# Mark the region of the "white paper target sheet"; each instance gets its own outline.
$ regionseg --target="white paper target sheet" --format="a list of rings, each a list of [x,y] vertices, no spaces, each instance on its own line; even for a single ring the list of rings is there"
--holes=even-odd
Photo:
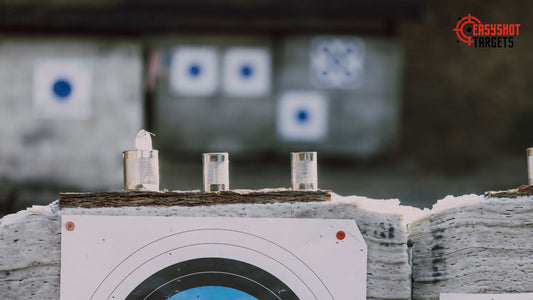
[[[367,247],[354,220],[242,218],[204,218],[125,216],[63,215],[62,220],[61,261],[61,299],[196,299],[320,299],[366,299]]]
[[[454,300],[458,299],[467,300],[529,300],[533,299],[533,293],[508,294],[471,294],[449,293],[440,293],[440,300]]]

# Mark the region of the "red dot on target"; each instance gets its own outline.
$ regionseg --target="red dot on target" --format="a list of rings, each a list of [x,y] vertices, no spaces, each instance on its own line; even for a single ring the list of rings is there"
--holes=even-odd
[[[346,237],[346,235],[344,231],[338,231],[336,235],[337,239],[342,240]]]

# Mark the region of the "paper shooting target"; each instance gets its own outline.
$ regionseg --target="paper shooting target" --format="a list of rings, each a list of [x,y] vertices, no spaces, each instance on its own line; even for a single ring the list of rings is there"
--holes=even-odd
[[[33,113],[36,118],[49,119],[86,119],[90,117],[92,113],[92,71],[91,66],[88,62],[75,60],[50,59],[36,62],[34,66],[33,75]]]
[[[218,87],[218,65],[217,52],[214,47],[202,46],[182,46],[175,49],[171,57],[169,84],[170,91],[177,96],[205,97],[214,95]]]
[[[223,294],[230,299],[236,299],[228,297],[237,295],[250,299],[289,299],[299,299],[290,288],[271,274],[253,265],[236,260],[223,258],[200,258],[174,264],[152,275],[130,292],[126,299],[166,299],[169,295],[173,295],[170,299],[193,299]]]
[[[212,218],[102,216],[62,215],[61,299],[169,299],[173,300],[190,299],[270,299],[366,299],[366,245],[354,220]]]
[[[224,70],[223,83],[224,92],[227,96],[244,97],[258,97],[268,95],[271,85],[271,62],[270,53],[267,48],[255,47],[233,47],[225,51],[224,58]]]
[[[325,36],[315,38],[312,42],[310,53],[310,63],[309,76],[313,85],[320,88],[332,88],[353,89],[358,87],[363,83],[364,75],[364,45],[362,40],[352,37],[332,37]]]
[[[490,294],[482,293],[484,294],[462,293],[440,293],[440,297],[439,300],[454,300],[458,299],[465,300],[528,300],[533,299],[533,293],[518,293],[496,294]]]
[[[277,132],[279,137],[286,142],[321,142],[326,138],[328,133],[329,113],[329,105],[326,96],[322,93],[311,91],[288,91],[281,95],[277,105]]]

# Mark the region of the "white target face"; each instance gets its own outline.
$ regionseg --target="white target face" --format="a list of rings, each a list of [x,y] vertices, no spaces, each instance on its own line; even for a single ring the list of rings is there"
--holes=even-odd
[[[91,65],[87,62],[75,60],[50,59],[36,62],[34,66],[33,75],[33,113],[36,118],[49,119],[88,119],[92,114],[92,70]]]
[[[170,73],[169,78],[169,84],[170,90],[174,95],[179,96],[205,97],[214,95],[217,91],[218,83],[217,79],[218,75],[218,63],[216,50],[212,47],[181,46],[175,49],[171,57]]]
[[[283,140],[289,142],[320,142],[327,139],[329,118],[329,106],[328,101],[325,95],[321,93],[312,91],[289,91],[282,94],[277,105],[277,132],[279,137]]]
[[[366,245],[354,220],[210,218],[88,216],[87,216],[62,216],[61,299],[193,299],[197,298],[239,299],[366,299]]]
[[[269,49],[256,47],[235,47],[227,50],[224,55],[224,69],[223,84],[224,92],[227,96],[244,97],[258,97],[268,95],[271,85],[271,61]]]
[[[310,54],[310,67],[309,76],[311,81],[315,86],[323,88],[338,88],[353,89],[358,87],[363,83],[364,75],[364,44],[360,39],[347,37],[317,37],[312,42]]]
[[[454,300],[458,299],[465,300],[528,300],[533,299],[533,293],[524,293],[502,294],[477,294],[455,293],[441,293],[439,300]]]

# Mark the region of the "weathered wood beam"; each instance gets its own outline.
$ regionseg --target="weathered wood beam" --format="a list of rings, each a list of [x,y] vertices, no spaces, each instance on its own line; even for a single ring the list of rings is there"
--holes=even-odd
[[[205,206],[221,204],[236,204],[234,203],[258,204],[292,202],[305,202],[326,201],[331,200],[331,191],[327,190],[309,191],[294,191],[283,189],[276,190],[240,190],[216,192],[186,191],[140,192],[111,192],[89,193],[59,193],[59,208],[68,208],[81,207],[86,208],[109,207],[121,207],[128,206],[132,207],[145,206]]]
[[[487,197],[500,198],[515,198],[521,196],[529,196],[533,195],[533,186],[523,185],[520,186],[514,189],[505,190],[497,191],[489,191],[485,192],[485,196]]]

